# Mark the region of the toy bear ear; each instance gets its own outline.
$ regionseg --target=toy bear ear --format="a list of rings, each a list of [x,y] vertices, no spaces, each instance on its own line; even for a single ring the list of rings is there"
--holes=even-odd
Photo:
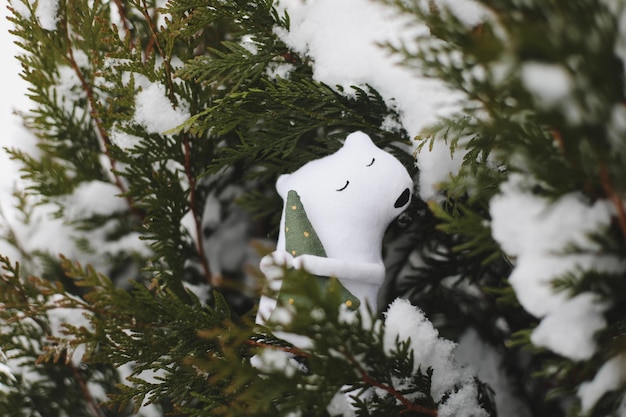
[[[375,146],[372,141],[370,137],[366,134],[360,131],[356,131],[347,136],[344,143],[343,148],[349,148],[364,147]]]
[[[289,190],[288,180],[291,175],[292,174],[283,174],[278,177],[276,184],[276,189],[279,195],[284,199],[286,199],[287,194]]]

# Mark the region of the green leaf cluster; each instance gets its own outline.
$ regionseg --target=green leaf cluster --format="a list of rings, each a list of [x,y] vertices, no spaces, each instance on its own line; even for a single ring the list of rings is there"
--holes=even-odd
[[[335,315],[324,329],[328,342],[309,354],[309,371],[287,376],[277,371],[265,374],[250,364],[250,357],[273,344],[292,350],[285,342],[259,331],[251,322],[255,311],[237,310],[226,301],[241,285],[232,276],[216,276],[204,246],[213,232],[204,225],[205,206],[214,198],[226,213],[217,227],[228,222],[239,203],[255,222],[242,215],[251,239],[276,233],[279,201],[273,187],[277,176],[338,149],[347,132],[359,129],[369,133],[379,146],[389,148],[414,172],[412,158],[405,153],[406,133],[384,131],[382,122],[399,116],[371,86],[353,86],[348,91],[313,81],[310,59],[291,50],[277,37],[275,28],[289,29],[289,17],[278,13],[272,1],[113,0],[59,0],[55,28],[43,28],[37,16],[38,1],[11,0],[13,33],[23,51],[19,58],[34,107],[24,115],[25,124],[37,139],[37,149],[10,148],[11,157],[21,162],[26,191],[17,193],[24,225],[2,228],[21,256],[20,268],[3,258],[0,298],[0,348],[15,379],[0,372],[0,410],[3,415],[90,416],[142,415],[156,412],[165,415],[284,415],[308,408],[313,415],[328,415],[326,405],[344,385],[363,393],[376,384],[392,384],[398,377],[407,381],[401,394],[420,406],[435,408],[429,393],[431,370],[414,373],[409,352],[404,344],[390,356],[381,351],[381,330],[339,322],[335,301],[325,300],[324,308]],[[162,131],[141,114],[143,93],[160,91],[159,112],[189,115],[187,122]],[[387,415],[406,409],[388,393],[359,398],[357,406],[369,415]],[[50,214],[59,228],[51,243],[45,233],[26,240],[22,228],[45,228]],[[376,358],[376,368],[367,370],[367,378],[354,370],[362,354]],[[330,344],[345,336],[342,361],[333,357]],[[259,279],[255,267],[243,266],[234,273]],[[107,190],[111,196],[82,194],[87,190]],[[100,207],[100,202],[113,203],[110,210]]]
[[[571,297],[588,291],[612,306],[604,314],[608,327],[596,335],[599,351],[588,361],[573,361],[532,345],[530,336],[540,320],[523,312],[506,280],[517,261],[505,255],[491,236],[490,202],[510,175],[519,173],[531,183],[529,194],[552,201],[569,194],[578,195],[590,205],[601,200],[612,206],[613,222],[608,230],[599,230],[588,238],[598,249],[573,245],[554,256],[590,256],[599,259],[616,259],[622,262],[626,230],[624,220],[624,130],[619,126],[624,104],[624,64],[618,51],[624,37],[619,21],[625,6],[624,2],[603,3],[588,0],[578,2],[485,0],[476,3],[483,17],[471,24],[453,8],[433,2],[386,0],[404,14],[428,25],[430,33],[417,38],[418,49],[398,44],[386,46],[408,66],[424,76],[438,79],[464,96],[460,111],[425,129],[418,138],[418,153],[427,154],[436,141],[445,141],[453,153],[461,151],[464,158],[461,170],[441,186],[441,200],[428,203],[432,214],[425,212],[423,219],[444,234],[428,232],[429,241],[415,243],[421,256],[414,265],[404,290],[431,315],[443,314],[451,335],[463,330],[469,323],[489,322],[488,326],[477,325],[482,337],[503,348],[505,367],[522,381],[523,390],[530,398],[529,407],[535,415],[581,415],[578,405],[563,409],[558,403],[567,398],[578,402],[577,391],[583,382],[591,380],[607,359],[623,353],[622,326],[624,314],[623,272],[579,268],[553,280],[553,290]],[[623,395],[623,386],[603,398],[588,415],[617,415]],[[567,89],[556,94],[549,85],[536,86],[555,70]],[[478,282],[481,293],[465,291],[466,282]],[[452,306],[442,300],[457,300]]]

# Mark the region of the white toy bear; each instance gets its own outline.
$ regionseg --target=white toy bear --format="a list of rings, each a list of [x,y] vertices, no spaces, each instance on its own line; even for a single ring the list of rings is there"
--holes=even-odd
[[[367,135],[361,132],[354,132],[347,137],[341,149],[331,155],[309,162],[293,173],[280,176],[275,186],[284,203],[276,251],[262,259],[260,266],[274,291],[278,291],[281,284],[282,266],[301,268],[317,276],[336,277],[350,295],[357,299],[356,305],[363,307],[366,303],[376,311],[377,294],[385,276],[385,269],[382,258],[382,247],[383,235],[390,222],[402,212],[410,202],[413,182],[405,167],[394,157],[376,146]],[[264,324],[276,306],[276,299],[262,296],[256,321]],[[314,251],[298,253],[300,246],[294,246],[288,241],[294,233],[305,239],[313,240]],[[305,225],[292,226],[291,215],[305,219]],[[349,299],[346,304],[353,305]]]

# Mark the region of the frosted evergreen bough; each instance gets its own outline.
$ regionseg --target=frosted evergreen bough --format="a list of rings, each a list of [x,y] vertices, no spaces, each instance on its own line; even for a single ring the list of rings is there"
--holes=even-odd
[[[29,132],[12,137],[7,154],[23,168],[13,196],[2,190],[2,252],[0,265],[0,416],[240,416],[367,415],[604,417],[626,415],[624,345],[626,242],[626,122],[625,97],[626,5],[624,1],[488,0],[204,1],[10,0],[10,20],[31,102],[18,109]],[[269,328],[252,324],[263,277],[258,271],[259,259],[273,250],[282,202],[273,187],[278,177],[337,150],[348,133],[360,130],[396,157],[409,172],[415,185],[408,210],[389,226],[384,238],[385,284],[378,295],[379,312],[351,312],[315,288],[302,288],[313,309],[283,308]],[[301,335],[309,344],[293,346],[279,332]],[[260,357],[266,366],[251,366]]]

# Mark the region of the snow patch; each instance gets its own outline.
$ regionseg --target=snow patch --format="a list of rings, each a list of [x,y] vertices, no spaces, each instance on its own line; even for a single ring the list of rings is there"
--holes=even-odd
[[[4,376],[5,380],[16,381],[12,368],[7,364],[7,358],[3,351],[0,348],[0,375]],[[6,386],[0,382],[0,393],[5,393],[7,390],[7,386]]]
[[[270,79],[274,80],[278,78],[289,79],[290,75],[296,67],[289,63],[270,63],[266,69],[266,73]]]
[[[48,301],[50,308],[47,312],[48,322],[52,336],[58,337],[63,339],[67,337],[67,331],[66,326],[72,326],[78,328],[92,329],[91,323],[87,317],[89,311],[78,308],[68,308],[62,306],[67,304],[69,295],[54,294]],[[82,360],[85,353],[85,346],[81,344],[76,347],[71,358],[72,363],[79,365]]]
[[[273,349],[269,347],[260,350],[260,351],[255,357],[255,361],[254,366],[262,372],[270,373],[277,372],[284,373],[285,376],[289,378],[293,377],[299,370],[298,366],[292,355],[278,349]]]
[[[51,31],[57,30],[56,29],[58,18],[58,10],[59,4],[58,0],[39,0],[37,3],[37,8],[35,12],[35,15],[40,24],[41,28]]]
[[[600,398],[607,392],[619,389],[626,381],[626,355],[618,355],[605,363],[599,370],[592,381],[583,383],[579,388],[577,394],[581,401],[582,413],[586,414],[590,412]]]
[[[572,78],[563,66],[538,62],[530,62],[524,64],[521,70],[521,78],[527,90],[533,94],[538,101],[538,104],[545,107],[552,107],[556,105],[561,101],[568,97],[572,88]]]
[[[545,317],[531,335],[531,340],[534,345],[546,347],[559,354],[574,360],[582,360],[589,359],[595,352],[597,347],[593,337],[596,332],[605,328],[607,324],[603,314],[609,306],[599,301],[595,295],[590,293],[583,293],[571,299],[566,300],[561,308]]]
[[[137,123],[145,128],[147,133],[158,134],[162,134],[177,127],[190,118],[190,113],[181,106],[175,109],[166,95],[166,90],[162,83],[152,83],[137,94],[135,102],[135,114],[134,119]]]
[[[477,400],[478,396],[477,386],[474,384],[467,384],[451,394],[438,408],[438,417],[488,417],[489,415],[485,410],[480,407]]]
[[[142,139],[140,137],[121,131],[117,129],[113,129],[110,133],[109,137],[112,143],[119,147],[121,150],[127,151],[137,146]]]
[[[442,184],[450,180],[452,176],[457,175],[462,165],[464,157],[466,153],[461,148],[457,148],[452,154],[449,145],[445,140],[436,140],[432,143],[432,147],[424,146],[417,155],[417,165],[419,169],[419,193],[421,198],[425,201],[433,199],[437,200],[441,198],[438,192]]]
[[[31,15],[31,12],[29,8],[28,0],[11,0],[10,5],[19,16],[25,19],[30,19]]]
[[[599,200],[590,205],[579,192],[564,195],[554,201],[533,194],[531,189],[534,184],[520,174],[512,174],[506,182],[501,185],[500,193],[491,200],[490,207],[492,234],[503,250],[514,258],[515,267],[508,279],[524,309],[536,317],[545,319],[533,334],[533,341],[554,351],[575,360],[588,359],[595,351],[594,333],[603,328],[606,324],[602,316],[607,306],[598,302],[589,294],[570,299],[568,294],[554,291],[551,282],[568,274],[578,275],[581,271],[622,272],[626,266],[616,258],[598,253],[600,247],[589,239],[589,235],[610,227],[612,211],[609,202]],[[576,253],[567,252],[575,247]]]
[[[339,85],[348,93],[353,85],[370,85],[378,91],[390,106],[397,106],[404,126],[411,137],[417,135],[423,127],[436,121],[438,116],[448,114],[452,111],[459,96],[447,89],[444,84],[437,80],[416,77],[413,70],[399,65],[396,58],[392,57],[386,49],[380,46],[381,43],[402,44],[414,49],[416,36],[429,33],[427,26],[408,20],[406,16],[400,15],[393,9],[381,3],[363,0],[320,0],[313,2],[303,2],[299,0],[281,0],[277,7],[281,13],[286,10],[291,18],[290,32],[280,28],[275,29],[280,38],[292,49],[310,57],[313,62],[313,79],[332,86]]]
[[[474,395],[473,399],[471,393],[476,393],[476,387],[468,371],[457,363],[454,356],[454,350],[456,346],[453,342],[439,337],[438,332],[431,323],[419,309],[406,300],[397,299],[391,303],[385,315],[385,330],[383,344],[385,351],[389,354],[397,348],[397,342],[409,342],[414,358],[414,372],[432,367],[434,371],[432,378],[431,391],[434,400],[439,403],[446,393],[450,393],[449,398],[440,406],[439,415],[453,415],[461,409],[468,413],[464,415],[486,416],[485,412],[478,404]],[[463,387],[455,392],[450,391],[459,386]]]
[[[329,404],[326,409],[329,415],[331,416],[352,417],[356,417],[355,408],[348,399],[347,395],[340,390],[340,391],[336,393]]]
[[[457,361],[462,364],[476,370],[477,377],[483,382],[488,384],[494,391],[494,398],[497,410],[499,415],[509,417],[531,417],[530,411],[515,393],[516,389],[503,367],[502,356],[494,347],[483,341],[477,331],[472,328],[470,328],[463,333],[460,339],[456,354]]]
[[[95,215],[101,215],[105,216],[128,209],[127,202],[120,195],[120,190],[113,184],[106,182],[94,180],[95,181],[81,182],[71,195],[67,197],[66,208],[68,218],[73,219],[86,218]]]

